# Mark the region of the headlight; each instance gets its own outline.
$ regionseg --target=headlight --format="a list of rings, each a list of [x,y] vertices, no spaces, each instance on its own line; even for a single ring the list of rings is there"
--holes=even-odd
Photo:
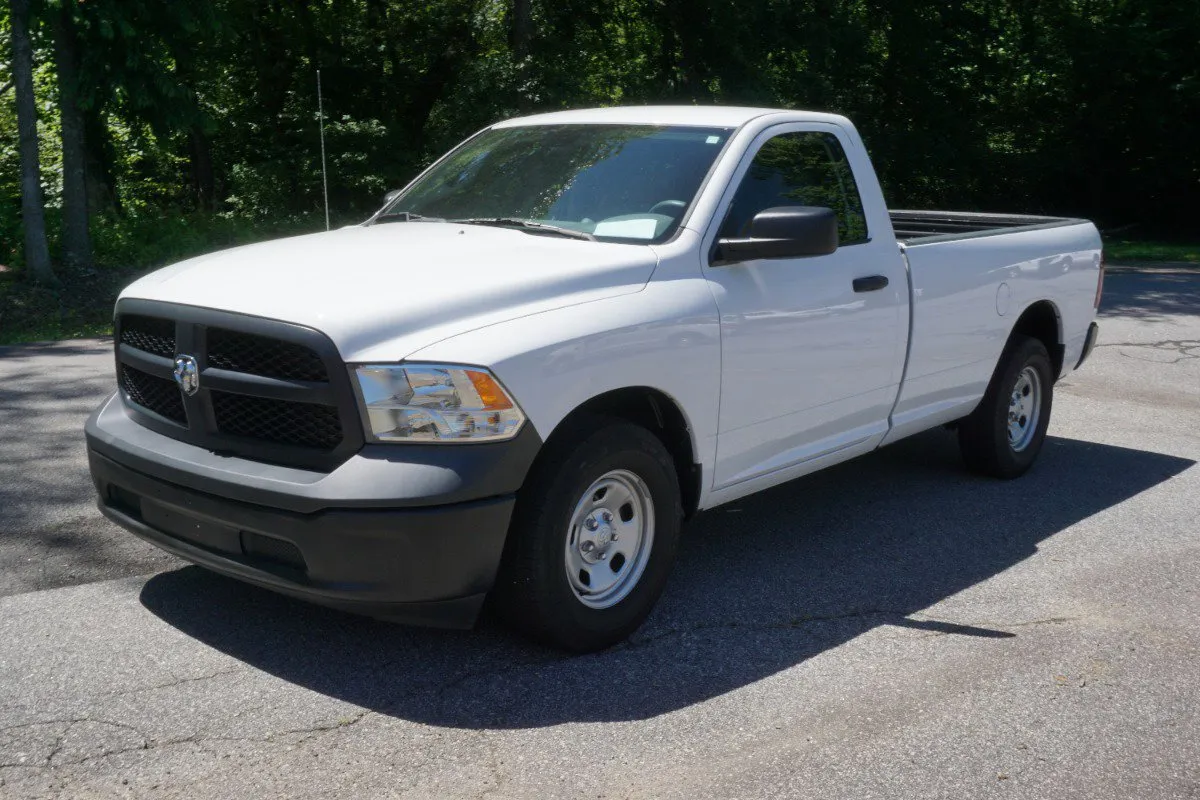
[[[458,366],[406,365],[363,365],[355,368],[366,412],[365,431],[369,439],[382,442],[498,441],[514,438],[525,420],[524,414],[491,373],[483,369]]]

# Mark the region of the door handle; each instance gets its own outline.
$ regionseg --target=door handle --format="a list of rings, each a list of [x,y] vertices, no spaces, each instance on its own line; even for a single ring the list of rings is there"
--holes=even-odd
[[[854,291],[858,293],[880,290],[888,286],[889,282],[888,277],[881,275],[870,276],[854,279],[852,283]]]

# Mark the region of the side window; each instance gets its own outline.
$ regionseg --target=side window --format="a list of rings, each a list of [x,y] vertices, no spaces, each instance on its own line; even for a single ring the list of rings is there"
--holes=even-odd
[[[739,237],[747,235],[748,222],[760,211],[777,206],[819,206],[831,208],[837,214],[840,246],[865,242],[868,235],[861,199],[845,152],[834,135],[823,132],[791,132],[772,137],[759,150],[736,193],[721,230],[721,237]]]

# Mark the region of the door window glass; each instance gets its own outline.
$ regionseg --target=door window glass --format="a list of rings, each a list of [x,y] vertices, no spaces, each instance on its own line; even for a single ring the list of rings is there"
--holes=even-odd
[[[747,237],[749,223],[757,213],[768,208],[784,206],[817,206],[831,208],[838,215],[839,247],[868,241],[868,233],[860,196],[843,148],[835,136],[824,132],[807,131],[781,134],[768,140],[758,152],[738,189],[721,230],[721,237]]]

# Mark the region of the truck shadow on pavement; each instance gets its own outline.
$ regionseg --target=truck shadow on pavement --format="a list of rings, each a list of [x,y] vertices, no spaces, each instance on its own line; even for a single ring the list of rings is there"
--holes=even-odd
[[[310,606],[191,567],[156,575],[143,586],[141,601],[152,613],[189,636],[281,679],[380,713],[432,725],[475,728],[529,728],[563,723],[644,719],[698,703],[791,668],[882,624],[978,638],[978,647],[1003,647],[994,640],[1018,635],[1025,620],[908,619],[936,603],[1037,555],[1040,541],[1175,476],[1195,463],[1188,459],[1062,438],[1049,437],[1039,463],[1025,478],[1010,483],[980,479],[963,472],[952,435],[937,430],[701,516],[687,527],[671,582],[652,617],[629,643],[593,656],[569,656],[532,645],[486,620],[473,633],[408,629]],[[1068,535],[1088,536],[1086,525]],[[1053,580],[1052,563],[1040,567]]]

